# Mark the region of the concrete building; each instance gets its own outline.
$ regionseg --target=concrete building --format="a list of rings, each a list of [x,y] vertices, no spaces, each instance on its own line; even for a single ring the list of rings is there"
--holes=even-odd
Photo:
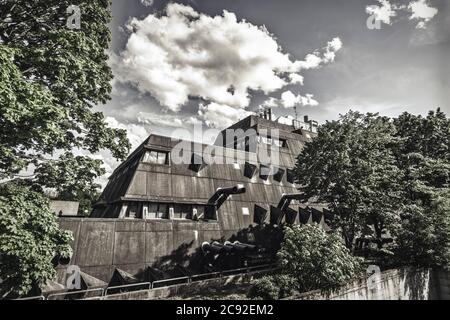
[[[71,263],[79,266],[83,272],[108,282],[118,269],[144,281],[148,275],[148,271],[176,265],[192,265],[192,256],[201,254],[201,244],[217,241],[219,247],[227,241],[239,241],[264,247],[270,247],[271,239],[265,226],[278,225],[282,223],[307,223],[313,221],[324,224],[323,208],[312,203],[301,203],[293,172],[297,156],[305,144],[316,135],[317,124],[305,117],[303,122],[290,119],[273,119],[270,111],[258,116],[252,115],[225,129],[212,146],[152,134],[114,171],[90,217],[81,219],[69,218],[60,219],[61,227],[74,231],[75,239],[73,244],[74,252]],[[64,277],[62,267],[59,274]]]

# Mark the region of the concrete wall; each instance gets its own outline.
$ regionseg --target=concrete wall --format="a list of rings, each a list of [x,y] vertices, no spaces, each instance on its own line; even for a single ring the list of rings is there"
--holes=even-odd
[[[322,300],[326,299],[335,300],[432,300],[439,299],[446,300],[450,299],[450,273],[441,270],[419,269],[401,269],[399,270],[390,270],[383,272],[379,278],[375,281],[370,281],[363,279],[352,282],[345,286],[331,293],[326,294],[319,291],[315,291],[294,295],[287,299],[312,300]]]
[[[74,240],[71,245],[74,253],[69,264],[80,266],[81,271],[107,282],[109,281],[115,268],[119,268],[139,277],[146,267],[162,261],[175,263],[181,261],[200,247],[202,242],[221,239],[220,225],[216,222],[197,222],[190,220],[146,220],[81,218],[59,218],[61,228],[74,232]],[[65,267],[59,267],[58,272],[58,282],[65,283],[66,276]]]

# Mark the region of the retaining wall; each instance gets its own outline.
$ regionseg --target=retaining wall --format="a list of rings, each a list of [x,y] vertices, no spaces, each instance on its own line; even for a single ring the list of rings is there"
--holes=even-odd
[[[326,294],[319,291],[320,290],[294,295],[286,299],[313,300],[322,300],[326,299],[335,300],[438,300],[446,300],[450,299],[450,273],[442,270],[420,269],[396,269],[382,272],[379,278],[365,279],[361,279],[350,283],[331,293]]]

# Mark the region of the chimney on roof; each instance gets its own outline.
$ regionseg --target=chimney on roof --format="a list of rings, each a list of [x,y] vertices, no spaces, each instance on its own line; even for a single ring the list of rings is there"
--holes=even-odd
[[[268,110],[268,120],[272,120],[272,111],[270,107]]]
[[[263,118],[266,119],[267,119],[267,112],[264,108],[264,113]]]
[[[307,115],[305,115],[304,118],[304,122],[307,123],[309,122],[309,119]]]

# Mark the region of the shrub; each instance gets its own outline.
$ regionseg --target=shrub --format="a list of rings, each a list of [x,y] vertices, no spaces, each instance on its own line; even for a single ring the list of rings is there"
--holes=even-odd
[[[274,300],[279,298],[280,293],[280,289],[278,285],[273,281],[273,276],[265,276],[256,280],[255,280],[251,288],[250,288],[248,296],[253,299]]]
[[[285,238],[278,256],[282,270],[281,273],[294,279],[293,288],[301,292],[318,289],[325,290],[332,289],[340,286],[352,279],[359,277],[363,269],[361,265],[362,259],[354,256],[350,252],[343,243],[340,235],[336,231],[328,235],[319,225],[307,225],[303,226],[294,226],[285,228]]]

